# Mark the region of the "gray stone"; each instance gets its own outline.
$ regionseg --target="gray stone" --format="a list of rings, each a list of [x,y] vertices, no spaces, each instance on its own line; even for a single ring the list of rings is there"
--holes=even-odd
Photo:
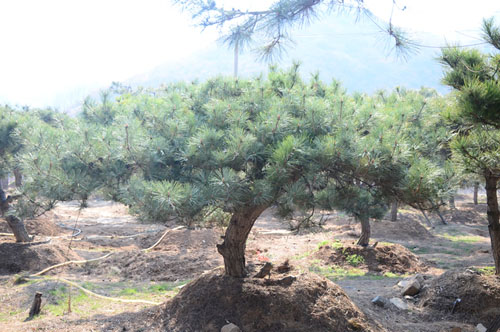
[[[377,296],[371,300],[372,304],[382,307],[386,307],[384,306],[388,305],[389,301],[387,298],[381,296]]]
[[[392,298],[390,299],[390,303],[391,303],[399,309],[402,310],[408,310],[409,307],[408,306],[402,299],[396,298]]]
[[[478,332],[486,332],[487,330],[487,329],[484,325],[480,324],[479,323],[476,327],[475,331]]]
[[[415,302],[417,301],[417,298],[412,296],[407,295],[403,297],[405,298],[404,299],[408,301]]]
[[[425,281],[424,277],[420,274],[416,274],[413,278],[417,280],[420,284],[421,286],[423,285]]]
[[[231,323],[222,327],[220,332],[241,332],[240,328],[236,325],[232,323]]]
[[[406,288],[410,283],[410,280],[409,279],[405,279],[400,281],[397,283],[397,287],[398,286],[402,288]]]
[[[411,279],[409,283],[403,288],[402,293],[403,296],[413,296],[419,293],[421,286],[418,280],[416,279]]]

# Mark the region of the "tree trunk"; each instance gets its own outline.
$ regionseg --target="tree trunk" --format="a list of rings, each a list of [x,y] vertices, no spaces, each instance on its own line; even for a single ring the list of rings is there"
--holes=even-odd
[[[494,258],[496,274],[500,276],[500,213],[498,204],[497,193],[497,184],[500,178],[500,177],[494,175],[488,171],[485,175],[486,185],[487,207],[487,212],[488,226],[491,242],[493,257]]]
[[[239,47],[239,43],[240,42],[236,41],[234,51],[234,78],[237,79],[238,77],[238,63]]]
[[[15,181],[15,186],[18,188],[22,186],[22,174],[19,168],[14,168],[13,173],[14,173]]]
[[[36,316],[40,314],[42,298],[42,293],[40,292],[36,292],[35,295],[29,314],[29,316],[27,320],[31,320],[32,319]]]
[[[473,201],[474,205],[478,205],[478,196],[479,186],[479,182],[474,182],[474,186]]]
[[[30,237],[28,233],[22,220],[14,216],[9,215],[5,218],[15,237],[17,243],[18,242],[30,242],[32,241],[32,237]]]
[[[420,210],[424,217],[429,227],[434,228],[434,226],[427,216],[424,210],[422,209]]]
[[[393,201],[391,204],[391,221],[397,221],[398,209],[398,203],[397,201]]]
[[[456,208],[455,204],[455,200],[454,196],[451,196],[449,200],[449,206],[451,209],[455,209]]]
[[[5,193],[0,187],[0,211],[2,216],[4,216],[16,239],[16,242],[31,242],[32,239],[27,232],[22,220],[14,216],[10,215],[5,215],[9,209],[10,197],[6,197]]]
[[[223,256],[226,275],[239,278],[245,277],[246,273],[245,266],[245,255],[246,241],[250,231],[256,220],[267,207],[268,206],[257,206],[240,212],[234,213],[231,218],[229,225],[226,230],[223,243],[217,245],[218,252]]]
[[[436,212],[438,215],[443,225],[447,225],[448,224],[439,210],[438,208],[436,211]]]
[[[369,219],[368,217],[356,217],[361,223],[361,235],[359,239],[358,240],[357,244],[364,247],[368,246],[370,240],[371,232],[370,224]]]

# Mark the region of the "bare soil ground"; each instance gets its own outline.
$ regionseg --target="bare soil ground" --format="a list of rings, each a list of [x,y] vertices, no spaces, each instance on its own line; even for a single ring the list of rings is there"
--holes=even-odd
[[[142,250],[155,243],[169,226],[143,223],[129,215],[125,206],[101,201],[90,201],[89,207],[80,211],[76,203],[61,204],[49,214],[28,223],[28,230],[40,241],[51,239],[50,243],[26,246],[15,244],[11,236],[0,235],[0,331],[175,331],[170,322],[179,318],[179,328],[185,327],[185,331],[204,331],[181,317],[181,305],[192,307],[197,303],[187,303],[184,291],[199,292],[200,304],[208,307],[207,299],[222,295],[221,286],[210,271],[222,265],[222,260],[215,247],[223,233],[221,229],[183,229],[171,231],[156,249],[148,253]],[[341,287],[330,286],[332,294],[348,294],[344,305],[361,318],[358,331],[372,331],[444,332],[458,326],[463,331],[474,331],[475,324],[487,325],[492,316],[475,313],[478,299],[468,295],[476,291],[487,300],[481,310],[489,312],[499,305],[498,278],[489,275],[493,264],[487,228],[485,204],[473,205],[471,195],[464,195],[457,200],[457,209],[445,211],[444,216],[449,225],[441,225],[437,216],[431,216],[436,228],[428,228],[419,212],[408,208],[401,209],[397,223],[386,220],[372,222],[372,243],[379,242],[375,248],[362,249],[354,245],[360,230],[352,218],[337,212],[325,213],[325,226],[302,230],[298,234],[288,231],[287,224],[272,215],[272,210],[266,211],[253,228],[247,246],[247,262],[256,269],[268,260],[276,266],[288,260],[292,269],[285,275],[271,274],[271,280],[281,280],[287,275],[310,281],[308,286],[272,288],[265,280],[247,281],[250,294],[266,293],[279,302],[269,302],[263,308],[273,308],[278,326],[264,325],[266,331],[290,331],[285,322],[293,318],[286,316],[285,311],[297,312],[297,321],[308,315],[308,310],[299,313],[287,299],[297,296],[293,289],[313,287],[315,295],[319,294],[319,280],[330,279]],[[392,306],[377,307],[371,301],[376,295],[402,298],[397,282],[416,273],[422,273],[426,279],[423,292],[413,298],[403,299],[409,305],[409,310],[400,310]],[[20,284],[13,283],[19,274],[36,272],[48,266],[71,259],[91,259],[110,254],[106,259],[52,270],[47,276]],[[120,299],[145,300],[164,304],[155,306],[147,303],[121,303],[88,295],[64,283],[61,279],[70,280],[96,293]],[[44,292],[42,314],[31,321],[25,322],[35,290]],[[326,292],[319,316],[335,321],[335,313],[328,313],[327,306],[333,301]],[[204,290],[184,285],[203,274],[206,282]],[[242,331],[260,331],[262,327],[255,327],[235,314],[230,317],[246,327]],[[215,332],[229,315],[217,320],[205,330]],[[461,296],[460,306],[452,315],[448,306]],[[71,240],[72,231],[66,227],[75,226],[83,232]],[[224,297],[214,301],[227,304],[240,299]],[[348,322],[339,331],[349,331],[358,323]],[[5,222],[0,219],[0,233],[8,232]],[[26,263],[13,265],[10,257]],[[256,304],[252,311],[262,316]],[[200,310],[200,315],[207,315],[210,310]],[[214,293],[207,293],[211,285]],[[71,306],[67,305],[71,293]],[[280,292],[285,298],[277,297]],[[320,277],[310,277],[311,273]]]

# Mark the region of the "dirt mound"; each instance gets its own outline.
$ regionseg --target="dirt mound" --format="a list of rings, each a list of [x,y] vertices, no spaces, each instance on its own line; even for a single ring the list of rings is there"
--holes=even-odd
[[[401,215],[398,221],[394,222],[383,220],[372,220],[371,225],[372,237],[377,240],[394,241],[408,241],[428,239],[434,238],[433,236],[422,224],[417,221],[419,219],[414,215]],[[332,231],[339,237],[348,237],[359,238],[361,232],[361,228],[360,224],[354,221],[348,221],[331,227]]]
[[[361,269],[366,269],[371,272],[375,272],[380,273],[389,272],[401,274],[406,273],[415,273],[424,271],[428,268],[417,256],[404,247],[398,244],[378,244],[375,248],[371,247],[362,247],[352,244],[344,242],[336,242],[335,248],[328,245],[323,246],[316,252],[315,257],[328,264],[343,266],[354,266]]]
[[[447,271],[437,278],[433,279],[422,295],[419,305],[426,308],[439,312],[445,315],[453,316],[455,319],[460,318],[468,322],[475,324],[480,322],[484,325],[490,324],[491,321],[500,315],[500,277],[492,275],[483,275],[472,269],[456,270]],[[456,305],[453,315],[452,312],[454,302],[459,298],[462,300]]]
[[[394,222],[383,220],[375,221],[371,223],[372,227],[372,237],[383,240],[387,239],[390,240],[406,241],[408,240],[431,239],[433,236],[421,223],[416,220],[416,216],[412,215],[403,215],[400,216],[398,221]]]
[[[279,275],[278,279],[236,278],[224,276],[222,269],[217,269],[203,275],[183,288],[178,295],[165,305],[164,318],[165,330],[176,332],[188,332],[192,331],[217,332],[229,321],[237,325],[245,332],[270,331],[285,331],[289,332],[308,331],[324,332],[329,331],[386,331],[381,327],[369,322],[366,317],[352,302],[340,287],[328,280],[315,275],[305,274],[296,277]]]
[[[140,250],[131,250],[118,252],[106,259],[98,262],[96,267],[86,272],[103,275],[118,275],[125,279],[161,281],[170,281],[192,279],[204,272],[215,268],[223,263],[222,257],[216,252],[216,244],[220,237],[219,231],[212,229],[198,229],[192,230],[182,229],[169,232],[159,245],[151,252],[144,252]],[[154,244],[163,234],[159,233],[154,236],[142,236],[137,238],[137,247],[147,248]]]
[[[7,243],[0,243],[0,274],[4,274],[17,273],[23,271],[37,272],[47,267],[70,260],[77,260],[81,259],[75,252],[68,248],[57,243],[31,244]]]
[[[443,212],[445,219],[449,222],[464,224],[475,225],[487,225],[487,204],[481,204],[475,205],[471,203],[463,203],[455,209],[448,209]]]
[[[72,231],[67,231],[61,228],[56,225],[55,221],[57,217],[52,211],[48,211],[43,215],[35,219],[25,220],[25,226],[27,230],[30,235],[47,236],[56,236],[62,233],[66,233],[70,234]],[[12,232],[7,223],[3,218],[0,218],[0,232],[11,233]]]
[[[215,268],[223,263],[221,256],[215,252],[215,247],[211,251],[203,250],[173,254],[169,252],[157,251],[147,253],[140,250],[118,252],[112,255],[107,259],[94,263],[97,266],[87,267],[75,267],[75,269],[84,269],[88,274],[109,275],[117,275],[124,279],[133,280],[171,281],[192,279],[205,271]]]
[[[221,239],[222,231],[214,228],[204,228],[202,229],[182,229],[169,232],[158,246],[153,250],[158,251],[167,251],[173,253],[179,253],[179,252],[209,248],[214,249],[217,243],[222,242]],[[149,247],[155,243],[164,233],[158,233],[155,237],[140,237],[140,245],[143,249]]]

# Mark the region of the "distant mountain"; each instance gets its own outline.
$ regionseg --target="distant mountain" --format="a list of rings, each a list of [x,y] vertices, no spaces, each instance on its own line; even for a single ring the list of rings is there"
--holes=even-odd
[[[295,42],[281,58],[277,64],[281,67],[289,67],[294,60],[300,61],[303,78],[309,78],[312,73],[319,72],[322,80],[328,83],[333,79],[339,80],[351,93],[356,91],[370,93],[380,89],[391,89],[397,86],[417,89],[423,86],[433,88],[444,94],[448,92],[448,88],[440,84],[442,69],[436,59],[440,52],[439,48],[420,48],[418,53],[410,54],[406,60],[397,57],[389,52],[386,45],[392,45],[387,34],[380,32],[371,22],[356,21],[350,16],[333,15],[323,17],[310,26],[295,30],[290,34]],[[150,71],[134,76],[122,83],[133,86],[155,87],[165,83],[186,80],[202,80],[219,75],[228,76],[233,75],[233,51],[228,49],[223,45],[213,45],[179,61],[163,63]],[[107,88],[105,86],[91,88],[82,87],[60,95],[54,101],[55,106],[72,114],[78,112],[85,95],[98,96],[98,89]],[[255,52],[249,50],[239,55],[239,77],[253,77],[267,72],[269,64],[258,61]],[[444,43],[433,36],[427,36],[419,42],[429,45],[441,45]],[[172,45],[172,52],[175,52],[175,45]]]
[[[303,29],[292,32],[292,36],[295,42],[282,57],[279,63],[280,67],[288,67],[295,59],[302,63],[301,70],[304,78],[317,71],[325,82],[329,83],[333,78],[339,80],[351,92],[357,91],[370,93],[379,89],[391,89],[396,86],[418,89],[423,86],[434,88],[443,94],[449,90],[441,84],[442,70],[436,59],[440,49],[420,49],[418,53],[409,55],[406,61],[388,53],[384,41],[390,44],[389,38],[370,23],[361,21],[355,22],[353,18],[335,15],[322,18],[316,23]],[[146,73],[133,77],[124,83],[134,86],[157,86],[163,83],[184,80],[202,80],[218,75],[232,75],[233,67],[233,51],[228,49],[223,45],[214,45],[180,61],[163,64]],[[255,53],[248,51],[239,56],[239,73],[241,77],[251,77],[267,71],[268,64],[258,61]],[[436,40],[432,41],[428,40],[424,42],[436,44]]]

